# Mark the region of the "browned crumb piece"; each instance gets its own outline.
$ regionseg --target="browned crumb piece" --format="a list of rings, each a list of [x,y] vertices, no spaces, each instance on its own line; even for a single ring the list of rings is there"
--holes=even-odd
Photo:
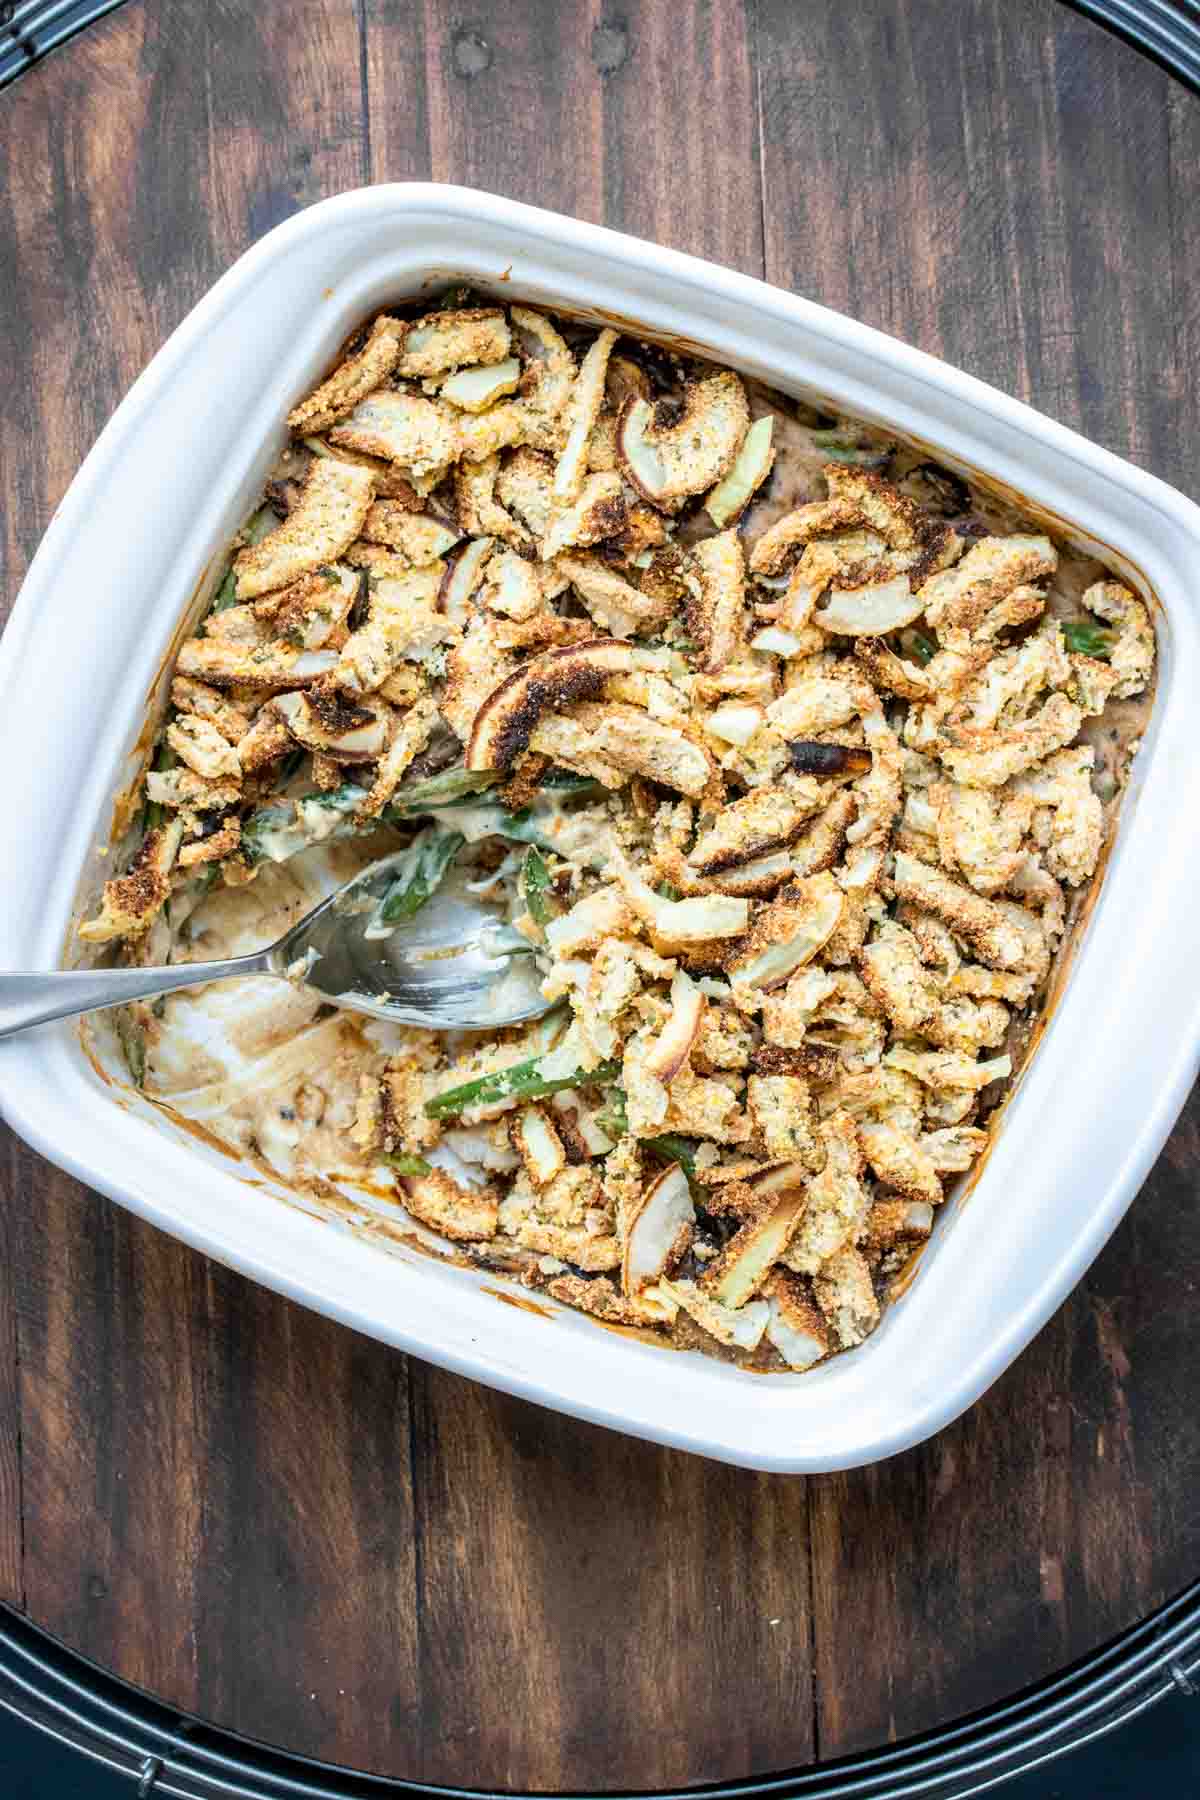
[[[734,1164],[697,1171],[696,1180],[701,1191],[699,1203],[705,1211],[716,1216],[744,1220],[756,1215],[762,1204],[762,1196],[755,1192],[748,1179],[758,1173],[765,1166],[756,1161],[741,1161]]]
[[[180,851],[178,860],[181,867],[187,868],[219,860],[238,851],[241,840],[241,822],[235,817],[224,821],[221,828],[207,837],[185,845]]]
[[[218,690],[205,684],[177,674],[172,682],[171,701],[179,712],[194,714],[211,722],[230,743],[237,744],[250,728],[250,720],[244,712],[230,703]]]
[[[402,321],[383,315],[376,319],[366,343],[360,352],[342,362],[333,374],[291,412],[287,423],[297,433],[314,434],[349,413],[360,399],[380,386],[395,367],[400,355],[406,328]]]
[[[608,1323],[663,1330],[668,1327],[669,1322],[665,1314],[657,1317],[644,1302],[628,1299],[621,1295],[610,1277],[599,1275],[588,1279],[568,1273],[547,1281],[546,1292],[555,1299]]]
[[[804,1188],[794,1187],[761,1198],[720,1254],[705,1270],[699,1283],[701,1290],[722,1305],[737,1309],[744,1305],[759,1289],[776,1261],[783,1255],[801,1219],[807,1202]]]
[[[852,1247],[845,1247],[827,1259],[813,1278],[813,1288],[818,1306],[830,1323],[841,1346],[847,1348],[863,1343],[878,1323],[880,1310],[867,1263],[860,1251]]]
[[[828,1084],[837,1078],[841,1065],[838,1051],[832,1046],[809,1040],[793,1048],[764,1043],[756,1048],[752,1060],[753,1069],[760,1075],[792,1075],[801,1076],[818,1085]]]
[[[944,921],[956,935],[968,943],[981,962],[1004,969],[1014,967],[1025,959],[1024,937],[999,905],[975,893],[969,888],[948,878],[939,870],[908,854],[898,854],[895,861],[894,886],[897,896],[931,912]]]
[[[179,850],[183,831],[182,823],[177,817],[146,834],[130,869],[126,874],[105,884],[99,915],[79,926],[78,935],[87,942],[100,943],[123,937],[137,936],[146,930],[166,900],[170,891],[169,875]]]
[[[354,1118],[348,1133],[351,1143],[363,1154],[380,1151],[384,1146],[383,1085],[375,1074],[362,1074],[359,1079]]]
[[[252,599],[293,582],[301,576],[336,561],[359,534],[376,487],[372,474],[361,466],[325,458],[314,458],[306,476],[299,502],[287,519],[258,543],[241,551],[235,560],[238,598]]]
[[[290,753],[296,746],[283,720],[270,709],[264,709],[256,717],[250,730],[238,744],[238,758],[243,775],[252,775],[260,772]]]
[[[865,1219],[870,1197],[861,1180],[866,1166],[855,1123],[848,1113],[840,1109],[821,1122],[817,1132],[827,1154],[824,1170],[809,1183],[807,1209],[786,1256],[787,1265],[797,1273],[812,1273],[823,1266],[827,1258],[851,1241]]]
[[[503,804],[514,813],[529,805],[539,792],[543,778],[550,765],[549,758],[530,752],[525,752],[516,759],[510,779],[499,791]]]
[[[942,1186],[932,1158],[916,1138],[893,1123],[864,1121],[859,1128],[860,1139],[868,1162],[879,1180],[906,1199],[937,1207],[943,1198]]]
[[[932,1208],[923,1201],[887,1198],[879,1200],[872,1206],[860,1247],[868,1261],[900,1245],[922,1242],[929,1236],[933,1218]]]
[[[746,1094],[747,1106],[758,1137],[770,1158],[779,1159],[797,1158],[816,1171],[823,1161],[815,1135],[812,1100],[808,1084],[803,1076],[791,1074],[754,1075],[748,1079]]]
[[[390,1062],[380,1084],[381,1119],[384,1149],[417,1154],[436,1143],[439,1135],[438,1124],[424,1113],[427,1094],[422,1071],[418,1063],[410,1059],[398,1058]]]
[[[493,1238],[497,1228],[497,1202],[492,1188],[461,1188],[441,1170],[433,1169],[429,1174],[402,1177],[397,1185],[405,1208],[422,1222],[441,1235],[456,1241],[477,1241]]]
[[[745,1020],[732,1007],[709,1005],[703,1014],[691,1055],[692,1067],[700,1074],[711,1074],[721,1070],[745,1069],[750,1060],[753,1049],[753,1038]]]
[[[806,1369],[826,1356],[833,1347],[831,1334],[806,1285],[799,1277],[783,1269],[775,1269],[761,1288],[763,1296],[771,1307],[771,1315],[766,1328],[766,1336],[790,1368],[798,1370]]]

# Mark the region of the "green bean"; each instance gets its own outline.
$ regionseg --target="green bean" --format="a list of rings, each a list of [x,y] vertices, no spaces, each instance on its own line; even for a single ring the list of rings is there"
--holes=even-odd
[[[146,1047],[144,1035],[127,1006],[116,1009],[114,1016],[117,1037],[134,1085],[140,1089],[144,1086],[146,1063]]]
[[[606,792],[602,783],[594,778],[581,775],[569,770],[552,768],[545,773],[540,785],[554,794],[573,798],[584,795]]]
[[[456,767],[425,779],[401,785],[388,808],[388,812],[405,815],[442,809],[448,806],[472,804],[476,795],[495,784],[500,778],[499,771],[471,771],[461,767]]]
[[[1114,641],[1114,634],[1085,620],[1071,620],[1063,623],[1062,628],[1064,639],[1069,650],[1102,660],[1108,660],[1111,656]]]
[[[400,872],[390,885],[373,918],[372,925],[392,925],[412,917],[424,907],[440,885],[455,856],[465,841],[460,833],[429,830],[419,834],[409,848]]]
[[[537,1098],[572,1088],[610,1082],[621,1066],[617,1061],[604,1062],[591,1070],[577,1069],[561,1077],[543,1077],[539,1072],[542,1056],[488,1074],[446,1091],[427,1102],[424,1109],[428,1117],[441,1118],[458,1115],[470,1107],[488,1105],[511,1098]]]
[[[901,643],[903,649],[922,665],[928,664],[938,649],[935,641],[926,634],[916,629],[911,629],[902,634]]]
[[[217,589],[210,611],[214,614],[224,611],[238,603],[235,572],[231,564]]]
[[[530,916],[539,927],[544,928],[559,911],[551,892],[552,876],[546,861],[536,846],[530,846],[522,863],[521,878],[521,889],[526,908]]]
[[[405,1153],[385,1153],[382,1158],[383,1162],[403,1175],[426,1175],[432,1172],[432,1165],[422,1157]]]
[[[165,816],[165,809],[161,803],[147,799],[144,804],[142,814],[143,835],[147,835],[163,823]],[[157,772],[164,772],[177,766],[180,760],[177,753],[163,740],[158,746],[152,764],[152,769]]]
[[[605,1107],[595,1115],[595,1123],[610,1137],[617,1141],[628,1134],[628,1122],[625,1090],[618,1084],[608,1089]]]
[[[664,1134],[644,1140],[645,1147],[654,1155],[664,1162],[680,1164],[690,1181],[695,1175],[695,1155],[696,1145],[694,1141],[672,1134]]]

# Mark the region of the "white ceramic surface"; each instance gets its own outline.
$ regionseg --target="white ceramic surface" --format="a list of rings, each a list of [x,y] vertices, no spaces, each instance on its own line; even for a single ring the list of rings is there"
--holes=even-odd
[[[250,506],[282,437],[280,420],[367,311],[458,276],[506,296],[618,315],[707,347],[714,356],[792,392],[815,392],[930,443],[944,459],[987,472],[1067,522],[1074,537],[1110,546],[1136,586],[1159,602],[1160,694],[1101,893],[1063,1000],[1012,1102],[982,1176],[963,1204],[949,1202],[911,1287],[865,1346],[806,1375],[756,1379],[709,1360],[640,1346],[548,1302],[542,1318],[496,1301],[497,1279],[442,1266],[409,1250],[387,1255],[360,1236],[284,1204],[128,1092],[105,1085],[84,1057],[75,1028],[57,1024],[0,1045],[0,1104],[9,1123],[40,1152],[165,1230],[272,1287],[372,1335],[487,1383],[604,1424],[746,1466],[785,1471],[828,1470],[872,1461],[923,1440],[968,1407],[1015,1357],[1079,1279],[1134,1197],[1190,1089],[1200,1045],[1200,809],[1200,737],[1194,725],[1200,644],[1200,511],[1178,493],[995,390],[872,330],[754,280],[597,227],[453,187],[397,184],[349,193],[300,213],[246,252],[174,333],[111,419],[51,521],[0,644],[0,764],[12,773],[0,822],[0,968],[55,966],[82,886],[93,892],[103,869],[96,858],[164,654],[212,559]]]

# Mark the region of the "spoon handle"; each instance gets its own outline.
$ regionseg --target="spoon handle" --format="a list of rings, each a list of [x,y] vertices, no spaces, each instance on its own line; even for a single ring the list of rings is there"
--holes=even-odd
[[[228,960],[155,967],[19,973],[0,973],[0,1039],[34,1025],[225,978],[270,971],[267,951]]]

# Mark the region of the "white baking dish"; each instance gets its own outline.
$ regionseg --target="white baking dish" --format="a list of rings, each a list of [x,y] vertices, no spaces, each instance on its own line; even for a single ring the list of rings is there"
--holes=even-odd
[[[497,1302],[498,1278],[450,1268],[401,1247],[394,1254],[271,1196],[259,1176],[185,1134],[132,1092],[105,1084],[83,1053],[76,1028],[63,1023],[0,1044],[0,1103],[10,1124],[46,1156],[196,1248],[358,1329],[482,1381],[595,1421],[742,1465],[785,1471],[826,1470],[869,1462],[922,1440],[969,1406],[1017,1355],[1081,1276],[1135,1195],[1189,1090],[1200,1044],[1200,912],[1194,893],[1200,865],[1200,736],[1194,722],[1200,683],[1200,510],[1166,486],[989,387],[874,331],[744,276],[598,228],[459,188],[401,184],[362,190],[319,204],[279,227],[242,257],[173,334],[108,424],[50,523],[0,645],[0,762],[9,771],[0,842],[7,877],[0,915],[0,968],[31,969],[58,963],[82,879],[95,887],[114,794],[124,781],[161,661],[210,561],[245,513],[281,440],[281,418],[370,308],[459,276],[505,295],[622,317],[694,343],[789,392],[813,391],[928,442],[944,459],[987,472],[1056,516],[1078,539],[1105,546],[1157,611],[1161,664],[1156,714],[1127,798],[1117,843],[1067,991],[1013,1100],[982,1174],[964,1202],[949,1202],[914,1281],[865,1346],[806,1375],[756,1379],[718,1363],[635,1344],[547,1301],[539,1315]]]

